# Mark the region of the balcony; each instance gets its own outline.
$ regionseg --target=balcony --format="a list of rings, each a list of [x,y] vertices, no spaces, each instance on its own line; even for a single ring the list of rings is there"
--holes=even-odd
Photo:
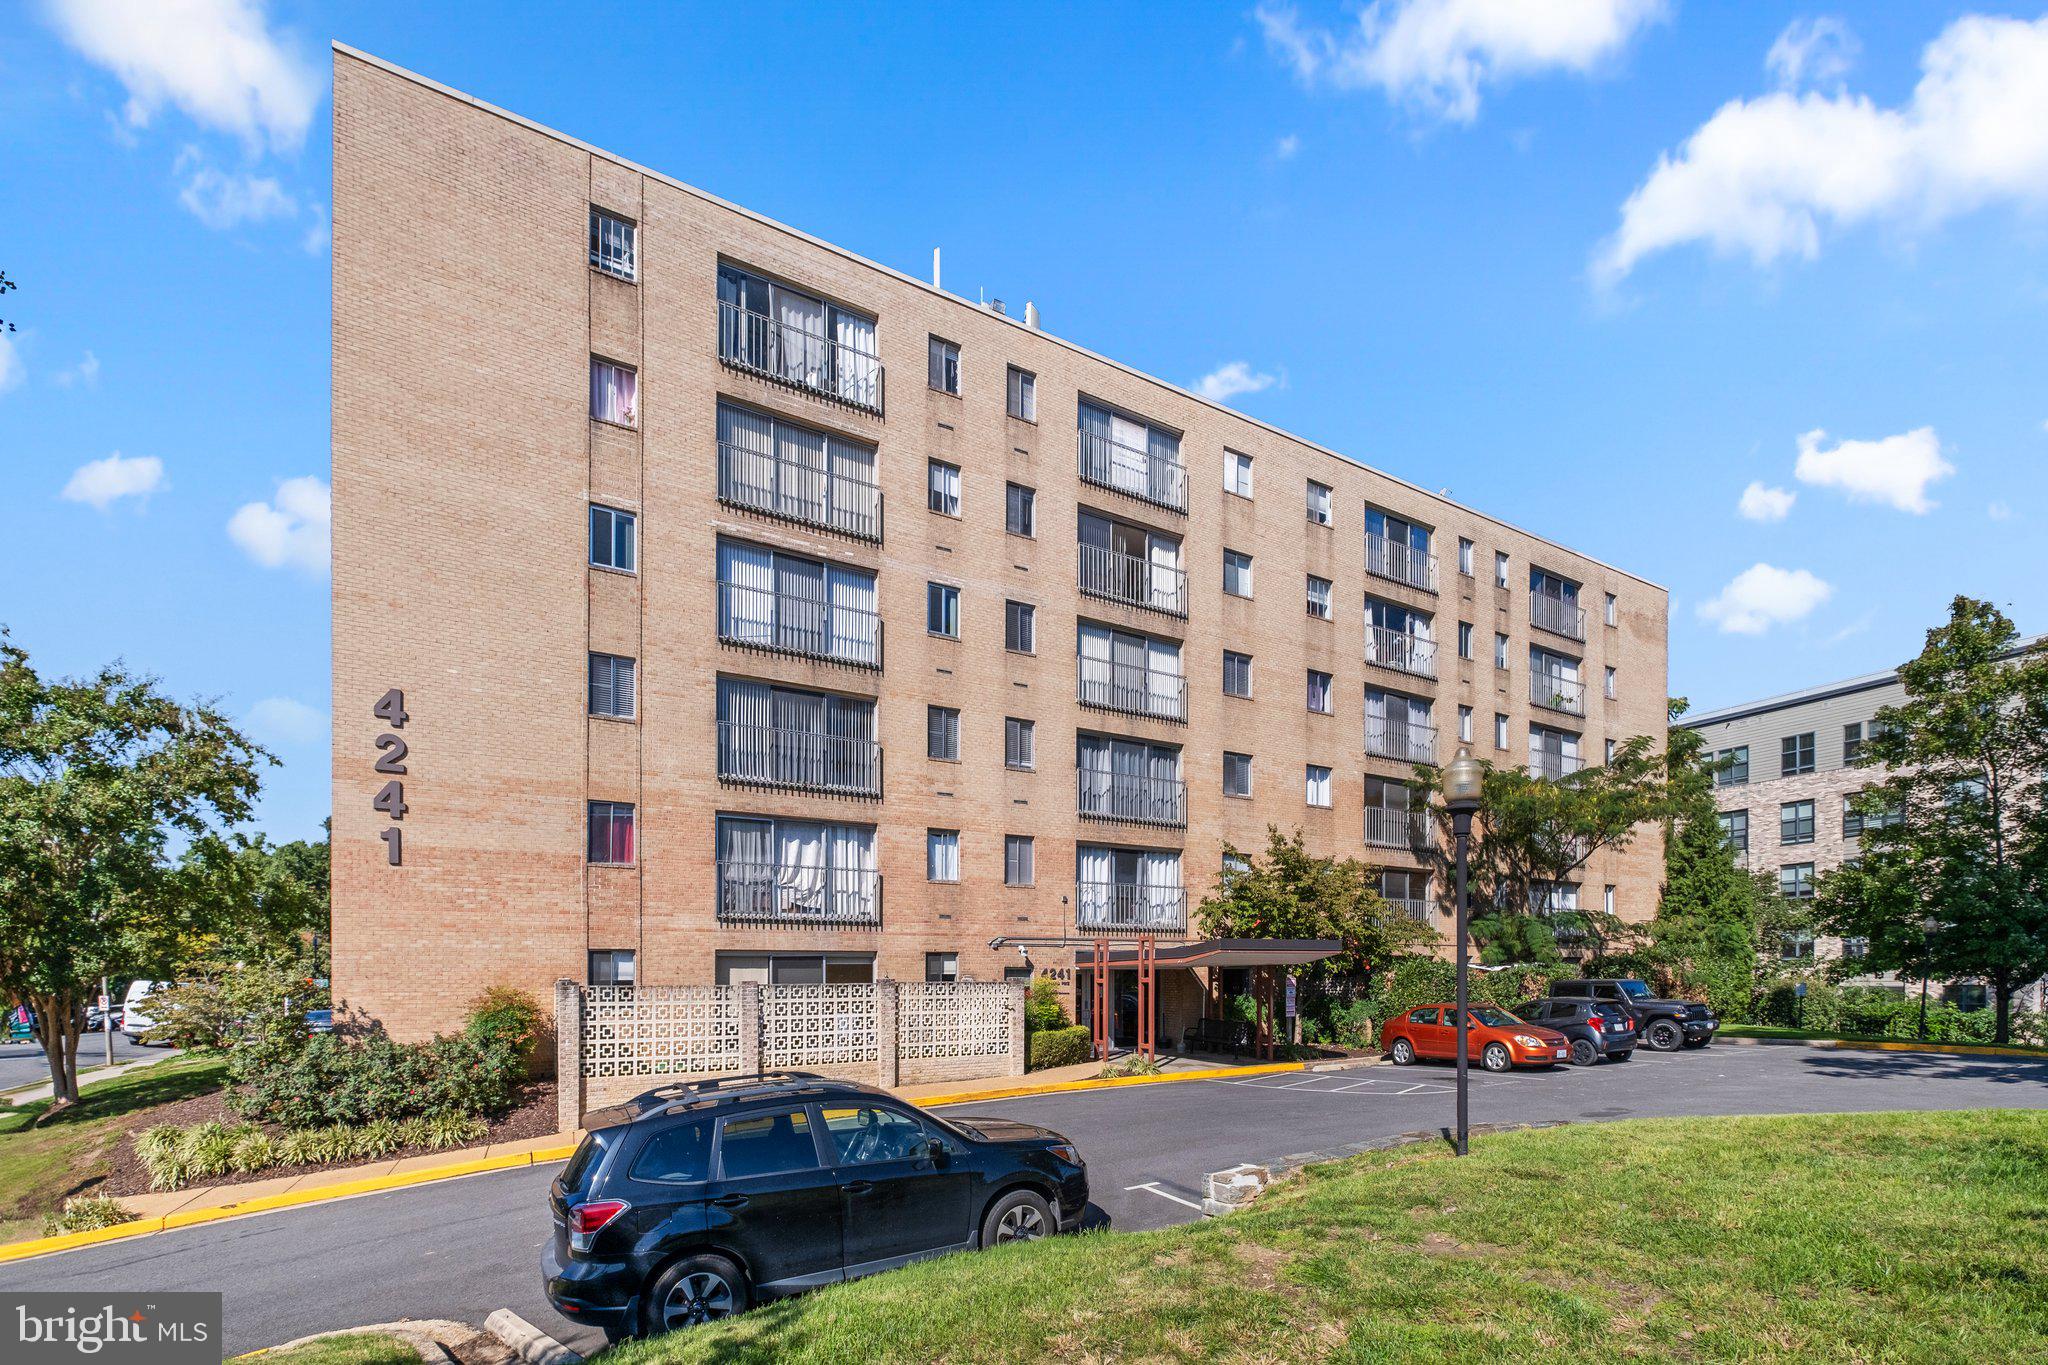
[[[1585,715],[1584,685],[1581,681],[1554,674],[1535,672],[1530,675],[1528,683],[1529,700],[1535,705],[1551,710],[1576,716]]]
[[[1125,882],[1076,881],[1076,930],[1082,933],[1183,934],[1186,930],[1186,891],[1182,886],[1157,887]]]
[[[1392,849],[1411,850],[1427,847],[1430,843],[1427,811],[1389,807],[1367,806],[1365,810],[1364,841],[1369,846]]]
[[[1405,544],[1368,532],[1365,537],[1365,567],[1369,574],[1431,592],[1436,592],[1436,561],[1434,556]]]
[[[1413,634],[1370,624],[1367,628],[1365,657],[1367,662],[1415,676],[1427,678],[1435,678],[1435,642]]]
[[[1556,781],[1577,773],[1584,767],[1584,761],[1577,756],[1546,752],[1540,752],[1534,755],[1525,770],[1532,779]]]
[[[834,869],[722,860],[717,863],[717,919],[722,923],[749,924],[795,924],[830,927],[879,927],[881,923],[881,874],[871,869]]]
[[[1186,783],[1182,780],[1085,768],[1077,768],[1077,814],[1085,818],[1161,827],[1185,828],[1186,824]]]
[[[1083,705],[1124,713],[1184,722],[1186,718],[1186,681],[1183,675],[1136,665],[1083,656],[1077,658],[1077,700]]]
[[[1402,897],[1386,897],[1381,898],[1387,905],[1400,911],[1412,919],[1425,924],[1431,922],[1434,914],[1434,908],[1431,902],[1425,898]]]
[[[882,751],[877,742],[815,731],[722,721],[718,722],[718,773],[721,780],[734,783],[842,795],[877,797],[882,793]]]
[[[884,370],[877,355],[745,308],[731,300],[719,300],[719,356],[725,364],[776,382],[880,416],[883,410]]]
[[[791,460],[777,453],[720,441],[718,445],[718,497],[721,503],[876,542],[882,539],[882,495],[877,482]]]
[[[1186,513],[1186,470],[1179,458],[1124,444],[1109,436],[1083,430],[1079,434],[1079,477],[1085,482],[1125,493],[1169,510]]]
[[[1095,545],[1081,544],[1079,550],[1079,586],[1081,593],[1182,617],[1187,616],[1186,572],[1176,567],[1154,564],[1143,558]]]
[[[723,580],[719,581],[719,638],[724,643],[875,669],[882,668],[883,624],[877,612]]]
[[[1530,597],[1530,621],[1536,627],[1578,641],[1585,640],[1585,612],[1572,601],[1542,593],[1533,593]]]
[[[1435,761],[1437,730],[1434,726],[1420,725],[1367,716],[1365,749],[1367,754],[1412,763],[1433,765]]]

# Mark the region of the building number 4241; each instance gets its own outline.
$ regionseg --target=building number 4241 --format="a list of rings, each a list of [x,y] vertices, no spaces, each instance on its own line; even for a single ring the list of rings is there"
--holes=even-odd
[[[398,822],[402,821],[408,809],[405,803],[402,778],[407,774],[408,746],[404,738],[394,732],[377,736],[375,746],[380,752],[374,763],[374,773],[388,777],[372,801],[373,808],[389,817],[393,824],[379,832],[385,845],[388,865],[403,866],[403,837]],[[373,715],[387,723],[393,731],[403,729],[408,719],[401,689],[393,688],[386,691],[373,707]]]

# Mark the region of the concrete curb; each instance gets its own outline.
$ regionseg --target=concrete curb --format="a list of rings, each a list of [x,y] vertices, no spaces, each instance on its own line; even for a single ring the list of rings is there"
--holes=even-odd
[[[275,1346],[261,1348],[233,1358],[237,1361],[253,1360],[323,1340],[368,1334],[392,1336],[417,1351],[424,1365],[452,1365],[456,1358],[446,1343],[450,1340],[459,1342],[474,1338],[475,1332],[468,1325],[450,1320],[425,1319],[367,1325],[311,1334]]]
[[[582,1365],[585,1358],[534,1326],[508,1308],[501,1308],[490,1314],[484,1324],[485,1331],[495,1337],[525,1365]]]
[[[1721,1034],[1714,1039],[1715,1045],[1760,1046],[1794,1046],[1828,1050],[1863,1051],[1894,1053],[1926,1053],[1930,1054],[2048,1059],[2048,1049],[1964,1044],[1924,1043],[1912,1041],[1821,1039],[1786,1038]]]

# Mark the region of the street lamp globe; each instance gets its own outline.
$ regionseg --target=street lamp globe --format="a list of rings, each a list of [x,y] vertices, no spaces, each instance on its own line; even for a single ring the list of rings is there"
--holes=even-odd
[[[1446,807],[1453,812],[1472,812],[1480,805],[1483,788],[1484,767],[1462,747],[1445,770],[1443,786]]]

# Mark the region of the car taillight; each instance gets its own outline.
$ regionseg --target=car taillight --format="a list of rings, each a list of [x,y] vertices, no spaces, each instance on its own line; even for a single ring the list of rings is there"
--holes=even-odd
[[[588,1251],[596,1234],[630,1207],[624,1200],[597,1200],[573,1206],[569,1209],[567,1222],[572,1250]]]
[[[1598,1016],[1590,1016],[1588,1020],[1589,1025],[1594,1031],[1599,1032],[1604,1031],[1603,1020]]]

